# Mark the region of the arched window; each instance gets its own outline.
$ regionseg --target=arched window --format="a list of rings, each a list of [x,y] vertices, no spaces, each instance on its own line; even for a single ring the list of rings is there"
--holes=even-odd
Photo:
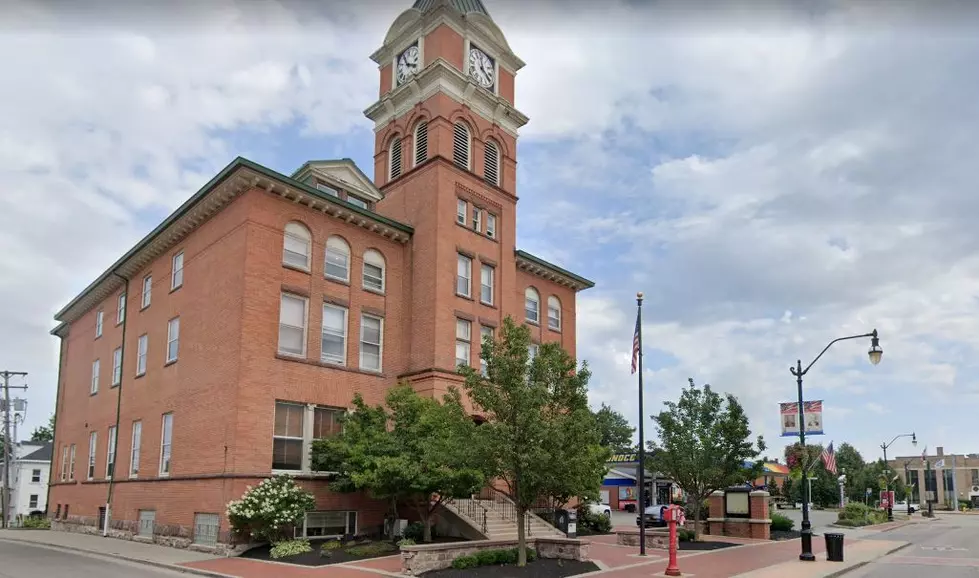
[[[414,135],[414,161],[413,166],[416,166],[426,161],[428,157],[428,134],[427,121],[422,121],[417,124]]]
[[[459,166],[468,170],[470,167],[470,148],[471,144],[470,137],[470,132],[468,126],[461,122],[457,122],[454,126],[453,155],[453,161]]]
[[[283,256],[283,264],[309,271],[311,245],[311,236],[308,229],[303,225],[297,222],[289,222],[285,227],[284,233]]]
[[[500,160],[499,147],[493,141],[486,141],[484,151],[484,177],[485,181],[495,186],[499,186],[500,174]]]
[[[385,262],[383,256],[377,251],[372,249],[365,252],[363,258],[364,262],[363,269],[363,286],[367,289],[379,292],[383,292],[385,288]]]
[[[391,180],[395,179],[401,176],[402,172],[402,140],[399,136],[392,140],[390,151],[390,168],[389,175]]]
[[[540,303],[539,293],[532,287],[528,287],[525,291],[525,319],[530,322],[539,323]]]
[[[349,264],[350,250],[348,244],[341,238],[337,236],[330,236],[327,242],[324,269],[326,277],[340,281],[349,282]]]
[[[556,330],[560,330],[561,326],[561,304],[558,298],[552,295],[548,297],[548,328]]]

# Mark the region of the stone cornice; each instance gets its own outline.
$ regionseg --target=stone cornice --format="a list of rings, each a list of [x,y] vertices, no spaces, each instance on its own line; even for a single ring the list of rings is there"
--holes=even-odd
[[[375,123],[375,132],[378,132],[392,120],[409,112],[417,103],[422,102],[439,92],[446,94],[461,104],[466,105],[489,121],[496,124],[513,137],[517,137],[519,129],[529,121],[528,117],[509,104],[506,100],[475,84],[471,79],[442,58],[438,58],[423,69],[410,81],[390,91],[374,104],[365,110],[363,114]]]
[[[579,276],[530,254],[520,250],[515,250],[517,268],[560,285],[568,287],[577,292],[594,286],[594,282]]]

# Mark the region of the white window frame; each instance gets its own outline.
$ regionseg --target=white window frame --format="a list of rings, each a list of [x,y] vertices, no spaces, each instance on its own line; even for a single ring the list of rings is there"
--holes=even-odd
[[[121,384],[122,370],[122,347],[120,346],[113,351],[113,365],[111,386],[117,386]]]
[[[68,475],[68,480],[72,482],[75,478],[74,471],[76,452],[76,445],[71,443],[70,447],[70,451],[69,455],[70,457]]]
[[[143,279],[142,284],[141,307],[143,310],[151,305],[152,295],[152,275],[147,275]]]
[[[130,478],[137,478],[139,472],[141,456],[141,434],[142,424],[141,420],[135,420],[132,425],[130,462],[129,475]]]
[[[116,323],[117,325],[122,324],[125,320],[126,312],[127,294],[124,292],[119,295],[117,299],[117,318]]]
[[[456,223],[465,226],[467,222],[468,206],[468,202],[462,199],[457,199],[457,206]]]
[[[351,253],[349,245],[345,240],[335,235],[328,238],[325,254],[324,263],[324,274],[326,278],[349,283],[350,275],[350,260]],[[339,276],[329,273],[329,259],[332,256],[338,259],[342,257],[344,264],[344,276]],[[335,268],[340,266],[334,264]]]
[[[310,268],[312,251],[312,235],[308,228],[304,225],[296,221],[290,221],[285,226],[283,230],[283,243],[282,264],[283,266],[309,272]],[[304,249],[303,253],[292,250],[287,246],[290,240],[304,245]],[[294,263],[287,260],[287,254],[301,255],[305,259],[302,264]]]
[[[92,370],[90,392],[91,395],[97,394],[99,390],[100,372],[100,359],[95,359],[92,364]]]
[[[98,338],[102,337],[103,331],[104,315],[104,311],[100,309],[96,314],[96,333],[95,337]]]
[[[183,281],[184,257],[184,252],[180,251],[172,257],[171,279],[171,292],[182,287]]]
[[[31,483],[41,483],[42,470],[40,469],[32,469],[31,478]],[[34,478],[36,477],[37,479]]]
[[[540,294],[534,287],[527,287],[525,290],[525,321],[540,325]],[[535,305],[535,317],[531,318],[529,314],[532,309],[528,306],[532,301]]]
[[[328,303],[323,303],[323,313],[321,327],[321,362],[344,366],[346,365],[348,336],[348,308]],[[327,317],[325,312],[329,309],[341,312],[342,318],[341,334],[337,335],[334,331],[329,332],[333,336],[339,336],[342,340],[342,356],[340,359],[330,358],[324,353],[322,344],[326,342],[324,338],[327,332],[325,321]]]
[[[307,430],[312,433],[312,427],[307,409],[307,404],[282,400],[275,400],[273,412],[273,429],[272,434],[273,456],[272,472],[277,472],[300,473],[307,469],[310,459],[307,455],[306,448]],[[275,468],[274,465],[275,458],[274,453],[275,439],[291,441],[300,441],[302,448],[300,453],[301,457],[300,464],[298,469],[289,469]],[[296,407],[302,409],[300,415],[302,420],[300,436],[284,435],[276,434],[275,429],[276,414],[279,405]]]
[[[472,212],[472,228],[475,232],[480,233],[482,232],[482,209],[474,206]]]
[[[173,423],[173,412],[162,414],[160,456],[159,473],[160,477],[169,477],[172,467],[172,445]]]
[[[338,198],[340,197],[340,193],[337,189],[330,185],[322,182],[316,182],[316,189],[330,196]]]
[[[177,361],[179,356],[180,315],[168,320],[167,333],[167,344],[166,363],[171,363]],[[172,356],[171,353],[171,344],[176,344]]]
[[[304,517],[301,525],[297,525],[294,531],[296,539],[308,537],[308,519],[310,515],[324,514],[329,513],[342,513],[345,520],[345,535],[356,535],[358,531],[360,518],[359,512],[355,510],[315,510],[306,513]],[[322,534],[311,537],[316,540],[342,537],[342,534]],[[354,523],[352,529],[350,522],[351,514],[353,514]]]
[[[60,480],[63,482],[67,480],[68,474],[68,464],[69,446],[65,444],[62,448],[62,456],[61,471]]]
[[[487,212],[486,225],[486,229],[485,233],[487,237],[495,239],[496,237],[496,215],[492,213]]]
[[[275,399],[273,406],[273,412],[277,410],[278,404],[302,408],[302,437],[281,435],[275,435],[275,413],[273,413],[273,421],[272,431],[273,449],[275,439],[302,441],[302,448],[301,452],[302,458],[299,469],[271,469],[273,474],[284,474],[297,475],[301,474],[310,475],[329,475],[336,472],[317,471],[312,469],[311,451],[313,442],[317,439],[314,435],[315,429],[316,411],[320,410],[343,414],[349,411],[345,408],[291,401],[282,399]]]
[[[470,366],[472,357],[472,321],[460,318],[456,318],[455,363],[456,368],[462,366]],[[460,357],[460,351],[464,352],[464,357]]]
[[[277,346],[277,350],[279,354],[293,357],[305,358],[307,351],[308,325],[308,316],[309,300],[307,297],[291,293],[283,292],[280,296],[279,334]],[[283,311],[283,305],[286,299],[289,299],[302,301],[303,308],[302,325],[300,329],[302,330],[302,350],[299,354],[293,351],[284,350],[282,346],[281,329],[284,324],[282,319]],[[292,330],[298,327],[291,325],[284,325]]]
[[[383,256],[378,250],[370,249],[364,252],[363,258],[362,285],[364,289],[372,292],[384,294],[386,288],[386,261]],[[372,284],[376,278],[372,275],[368,278],[367,265],[380,268],[381,273],[380,278],[380,288],[368,283],[370,277]]]
[[[107,449],[106,472],[105,480],[112,479],[114,472],[116,445],[116,426],[113,425],[108,427],[107,442]]]
[[[379,316],[363,313],[361,314],[360,334],[360,355],[359,366],[361,370],[379,373],[383,371],[383,366],[384,324],[384,318]],[[379,336],[376,344],[365,341],[365,336],[364,332],[366,319],[378,320],[379,326]],[[378,366],[375,368],[365,366],[364,351],[364,345],[376,345],[378,349]]]
[[[89,457],[87,475],[87,479],[90,480],[94,479],[96,459],[97,443],[97,432],[94,431],[90,432],[89,453]]]
[[[556,296],[552,295],[548,297],[548,328],[556,331],[560,331],[562,327],[562,312],[560,300]],[[552,311],[556,311],[556,316],[552,315]]]
[[[457,253],[457,267],[456,294],[468,298],[472,298],[472,271],[473,259],[469,256]],[[460,287],[463,283],[465,287],[465,292],[460,291]],[[464,268],[464,272],[459,270]]]
[[[147,366],[148,344],[148,334],[144,334],[139,337],[137,343],[137,360],[136,375],[137,377],[145,375]]]
[[[354,195],[348,193],[346,197],[347,202],[365,210],[370,210],[371,205],[369,201],[360,196]]]
[[[29,509],[37,509],[39,502],[39,494],[29,494],[29,503],[28,505]]]
[[[485,263],[481,263],[480,301],[485,304],[489,305],[493,305],[494,301],[495,287],[495,267],[492,266]],[[486,295],[488,289],[488,299]]]

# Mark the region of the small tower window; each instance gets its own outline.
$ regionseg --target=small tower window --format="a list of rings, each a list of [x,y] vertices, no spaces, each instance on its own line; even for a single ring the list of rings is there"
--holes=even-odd
[[[428,138],[427,121],[420,121],[415,130],[415,146],[414,148],[415,152],[414,165],[416,166],[426,161],[428,157]]]
[[[491,141],[485,142],[484,165],[484,177],[486,182],[495,186],[499,186],[499,149],[495,143]]]
[[[464,124],[459,122],[454,125],[453,160],[458,166],[468,170],[470,166],[470,133],[468,127]]]
[[[402,141],[399,136],[392,141],[390,153],[390,179],[392,180],[401,176],[402,172]]]

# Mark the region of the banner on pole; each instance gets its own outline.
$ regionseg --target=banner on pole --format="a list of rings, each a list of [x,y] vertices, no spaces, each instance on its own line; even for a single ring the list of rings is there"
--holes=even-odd
[[[790,437],[799,436],[800,432],[799,419],[799,408],[797,402],[780,403],[781,437]],[[805,434],[809,435],[823,435],[822,400],[804,401]]]

